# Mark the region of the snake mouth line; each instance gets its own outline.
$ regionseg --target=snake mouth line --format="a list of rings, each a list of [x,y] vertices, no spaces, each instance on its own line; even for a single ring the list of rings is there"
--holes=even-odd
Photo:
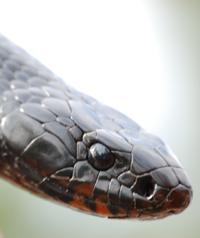
[[[172,209],[167,211],[166,210],[161,213],[160,215],[160,211],[164,205],[165,200],[164,200],[156,205],[152,206],[152,207],[140,209],[141,208],[136,208],[136,202],[134,197],[133,201],[133,205],[128,208],[124,208],[123,206],[118,205],[114,205],[109,202],[105,203],[97,199],[95,200],[93,199],[80,194],[74,194],[68,191],[67,196],[71,197],[72,201],[65,205],[70,205],[71,207],[72,205],[75,210],[81,210],[87,213],[92,213],[97,216],[103,217],[107,216],[105,217],[116,219],[128,218],[133,219],[137,219],[137,218],[145,220],[163,218],[171,214],[176,214],[177,212],[178,211]],[[147,202],[150,202],[150,198],[146,199],[142,198]],[[167,199],[169,197],[170,193],[169,191],[169,195],[165,198]]]
[[[121,219],[125,218],[132,219],[139,219],[143,220],[156,219],[163,218],[169,215],[174,214],[180,213],[183,208],[179,211],[169,208],[168,210],[164,209],[164,210],[161,214],[160,211],[164,206],[166,200],[165,200],[153,207],[147,209],[143,208],[143,209],[136,208],[136,205],[133,206],[132,209],[125,209],[118,205],[112,205],[109,203],[105,203],[99,200],[95,200],[80,194],[75,194],[68,190],[64,197],[63,194],[57,195],[48,194],[44,191],[39,188],[36,184],[35,186],[31,188],[31,192],[45,198],[56,201],[58,203],[71,208],[78,211],[83,211],[88,214],[92,214],[99,217],[105,217],[113,219]],[[22,183],[20,184],[16,182],[17,185],[24,188],[30,188],[31,184],[29,183]],[[166,199],[169,198],[170,194],[177,189],[179,185],[171,190],[168,195]],[[185,187],[189,192],[191,197],[191,188]],[[186,208],[189,204],[189,200],[184,204]],[[21,183],[23,180],[21,177]],[[12,178],[10,182],[13,182]],[[7,172],[7,177],[9,174]]]
[[[155,184],[152,188],[152,194],[144,193],[145,197],[142,196],[140,189],[137,192],[136,189],[133,193],[133,198],[132,205],[125,207],[122,205],[110,204],[109,200],[105,201],[101,201],[100,199],[96,199],[88,197],[85,195],[81,194],[77,191],[76,193],[69,190],[65,190],[61,187],[55,192],[55,188],[51,187],[47,190],[47,184],[51,181],[48,181],[52,178],[47,177],[37,184],[35,184],[36,194],[55,200],[62,203],[64,205],[70,206],[77,210],[79,210],[99,216],[113,218],[126,218],[151,219],[162,218],[167,216],[171,214],[177,214],[186,207],[189,203],[189,201],[182,205],[182,208],[176,209],[170,207],[163,209],[162,213],[160,212],[164,206],[171,193],[177,189],[180,185],[184,187],[188,192],[191,190],[191,187],[186,187],[180,183],[176,186],[170,189],[163,188]],[[156,204],[146,207],[145,206],[150,204],[158,189],[162,189],[168,192],[168,193],[163,200]],[[34,183],[24,182],[25,186],[30,188]],[[146,183],[147,185],[150,178],[146,176]],[[8,174],[12,174],[12,169],[9,169]],[[144,207],[142,208],[137,206],[141,203]],[[145,179],[145,177],[140,176],[139,179]],[[143,180],[139,181],[143,183]],[[136,198],[141,200],[136,200]],[[19,177],[21,176],[19,173]],[[30,189],[33,190],[33,188]]]
[[[170,194],[178,188],[178,186],[170,189],[165,197],[162,201],[153,204],[151,200],[156,192],[156,190],[152,196],[146,198],[142,197],[134,192],[132,204],[128,206],[124,206],[124,204],[120,205],[112,204],[108,199],[101,202],[101,197],[95,199],[86,195],[81,194],[78,192],[75,193],[68,189],[65,195],[65,199],[63,196],[62,202],[66,203],[66,205],[70,205],[75,209],[81,210],[98,216],[102,216],[112,218],[141,218],[139,219],[163,218],[171,214],[175,214],[181,212],[173,208],[163,209],[166,201],[170,198]],[[135,199],[141,199],[142,203],[144,203],[149,207],[137,208],[137,203],[141,201]],[[185,187],[188,191],[190,189]]]

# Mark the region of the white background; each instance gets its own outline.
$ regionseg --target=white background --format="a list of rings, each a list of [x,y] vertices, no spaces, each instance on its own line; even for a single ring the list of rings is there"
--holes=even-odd
[[[130,116],[148,130],[159,135],[167,141],[179,157],[190,177],[195,190],[193,203],[189,209],[181,215],[161,221],[152,222],[114,221],[87,216],[70,210],[40,199],[4,182],[0,181],[0,227],[5,236],[9,238],[38,237],[58,238],[67,237],[110,237],[146,237],[151,238],[164,237],[197,237],[200,230],[198,226],[200,216],[198,210],[198,203],[200,199],[199,178],[199,131],[200,108],[199,91],[200,87],[199,70],[199,16],[200,4],[196,1],[103,1],[76,1],[59,0],[55,1],[21,1],[0,1],[0,32],[24,48],[62,78],[69,84]]]

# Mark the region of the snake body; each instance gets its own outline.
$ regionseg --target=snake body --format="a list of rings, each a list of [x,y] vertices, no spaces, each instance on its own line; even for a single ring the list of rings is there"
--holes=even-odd
[[[189,205],[192,195],[192,189],[189,181],[181,165],[169,148],[161,139],[147,132],[125,115],[68,86],[48,69],[23,50],[12,43],[4,37],[0,35],[0,176],[42,197],[53,200],[85,212],[111,218],[127,218],[150,219],[162,218],[172,214],[180,213]]]

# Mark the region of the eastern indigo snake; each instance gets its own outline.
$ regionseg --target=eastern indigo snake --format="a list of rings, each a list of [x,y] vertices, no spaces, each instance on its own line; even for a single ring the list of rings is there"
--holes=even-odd
[[[113,218],[128,218],[149,219],[162,218],[175,213],[180,213],[188,206],[192,196],[192,188],[182,167],[168,147],[161,139],[147,132],[136,123],[121,113],[68,86],[64,82],[36,60],[2,36],[0,36],[0,176],[17,184],[40,196],[57,201],[79,210],[102,216]]]

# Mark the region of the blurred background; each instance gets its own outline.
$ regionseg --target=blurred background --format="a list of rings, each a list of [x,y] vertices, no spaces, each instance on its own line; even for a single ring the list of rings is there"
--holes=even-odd
[[[185,168],[191,180],[194,190],[194,196],[192,204],[183,214],[158,221],[149,222],[101,219],[79,213],[36,197],[0,179],[0,229],[2,237],[11,238],[59,238],[70,237],[77,238],[81,237],[96,238],[100,237],[119,238],[123,237],[162,238],[174,237],[178,238],[199,237],[200,229],[200,212],[199,208],[200,196],[200,162],[199,158],[200,150],[200,74],[199,70],[200,36],[200,1],[182,1],[170,0],[164,1],[154,0],[122,1],[114,0],[88,1],[46,0],[22,1],[0,0],[0,31],[5,35],[24,48],[64,79],[67,83],[130,116],[148,130],[160,136],[169,143]]]

